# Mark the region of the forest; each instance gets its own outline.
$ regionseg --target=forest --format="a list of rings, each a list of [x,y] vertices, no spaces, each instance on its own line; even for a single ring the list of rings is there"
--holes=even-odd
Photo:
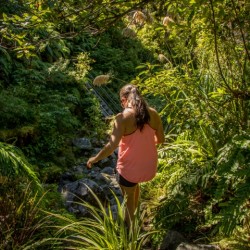
[[[177,231],[192,243],[217,245],[221,250],[241,250],[250,249],[250,53],[250,2],[245,0],[92,0],[1,0],[0,9],[0,250],[53,249],[98,249],[159,250],[167,232]],[[96,202],[80,201],[89,209],[91,216],[79,218],[66,209],[63,198],[58,189],[61,176],[77,165],[85,169],[88,155],[72,146],[74,138],[87,138],[100,147],[108,140],[114,116],[120,111],[119,89],[128,82],[137,86],[149,104],[159,112],[164,126],[165,142],[158,146],[158,169],[156,177],[152,181],[141,184],[141,204],[133,231],[128,233],[124,224],[124,204],[114,195],[117,206],[117,219],[113,216],[109,205],[89,189]],[[114,113],[107,118],[103,116],[101,104],[93,87]],[[81,173],[74,176],[74,181],[80,180],[85,176]],[[103,81],[93,85],[98,77]],[[105,97],[105,93],[109,93],[109,98]]]

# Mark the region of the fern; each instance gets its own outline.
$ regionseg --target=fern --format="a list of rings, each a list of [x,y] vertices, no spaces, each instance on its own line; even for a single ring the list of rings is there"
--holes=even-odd
[[[160,151],[161,159],[159,168],[165,180],[165,188],[166,196],[157,209],[156,222],[158,227],[169,228],[182,227],[182,231],[189,230],[194,230],[197,225],[204,222],[204,218],[202,210],[203,205],[202,202],[207,198],[206,190],[211,182],[211,177],[213,174],[213,165],[208,158],[207,151],[196,142],[188,140],[188,133],[184,133],[176,137],[174,141],[166,144]]]
[[[239,227],[243,227],[249,213],[250,173],[250,136],[246,134],[234,136],[230,142],[220,149],[217,159],[212,161],[208,159],[196,148],[186,141],[181,144],[179,140],[178,144],[172,143],[167,148],[167,154],[165,151],[165,157],[173,160],[165,161],[164,174],[168,175],[165,186],[167,195],[158,208],[158,212],[156,219],[158,226],[163,226],[169,228],[179,226],[184,224],[198,228],[193,230],[202,230],[202,228],[214,228],[215,232],[220,232],[223,236],[231,236]]]
[[[14,179],[18,177],[24,177],[32,181],[38,189],[41,189],[41,185],[34,171],[33,171],[31,166],[27,161],[24,156],[19,149],[13,146],[0,142],[0,174],[4,180],[5,178]]]
[[[218,184],[216,189],[213,203],[218,204],[219,210],[220,210],[218,214],[214,215],[214,219],[219,220],[220,222],[219,226],[222,232],[226,235],[231,235],[237,227],[241,225],[244,220],[249,212],[248,201],[249,203],[250,183],[249,184],[250,176],[250,136],[245,134],[234,136],[231,142],[227,144],[221,149],[218,157],[217,166],[218,169],[216,173],[217,179]]]
[[[0,66],[1,64],[0,71],[1,74],[1,69],[3,71],[6,76],[10,74],[11,70],[11,64],[12,60],[9,54],[5,49],[0,46]]]

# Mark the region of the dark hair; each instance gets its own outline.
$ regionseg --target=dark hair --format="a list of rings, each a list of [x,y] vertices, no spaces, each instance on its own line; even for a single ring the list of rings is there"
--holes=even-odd
[[[138,127],[141,131],[143,129],[144,125],[145,124],[149,122],[150,118],[150,117],[147,104],[141,95],[138,89],[135,85],[130,84],[126,84],[120,91],[120,95],[121,97],[125,97],[135,110],[135,114],[137,129]]]

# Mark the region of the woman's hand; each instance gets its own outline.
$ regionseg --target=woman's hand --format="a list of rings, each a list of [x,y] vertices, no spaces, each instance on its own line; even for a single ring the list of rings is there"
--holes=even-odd
[[[97,162],[96,157],[93,157],[89,158],[89,159],[87,163],[87,168],[91,169],[93,164]]]

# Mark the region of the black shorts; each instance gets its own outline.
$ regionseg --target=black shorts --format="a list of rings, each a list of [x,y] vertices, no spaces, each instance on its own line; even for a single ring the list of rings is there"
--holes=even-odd
[[[138,184],[136,183],[130,182],[123,177],[116,171],[116,179],[119,184],[126,187],[133,187]]]

